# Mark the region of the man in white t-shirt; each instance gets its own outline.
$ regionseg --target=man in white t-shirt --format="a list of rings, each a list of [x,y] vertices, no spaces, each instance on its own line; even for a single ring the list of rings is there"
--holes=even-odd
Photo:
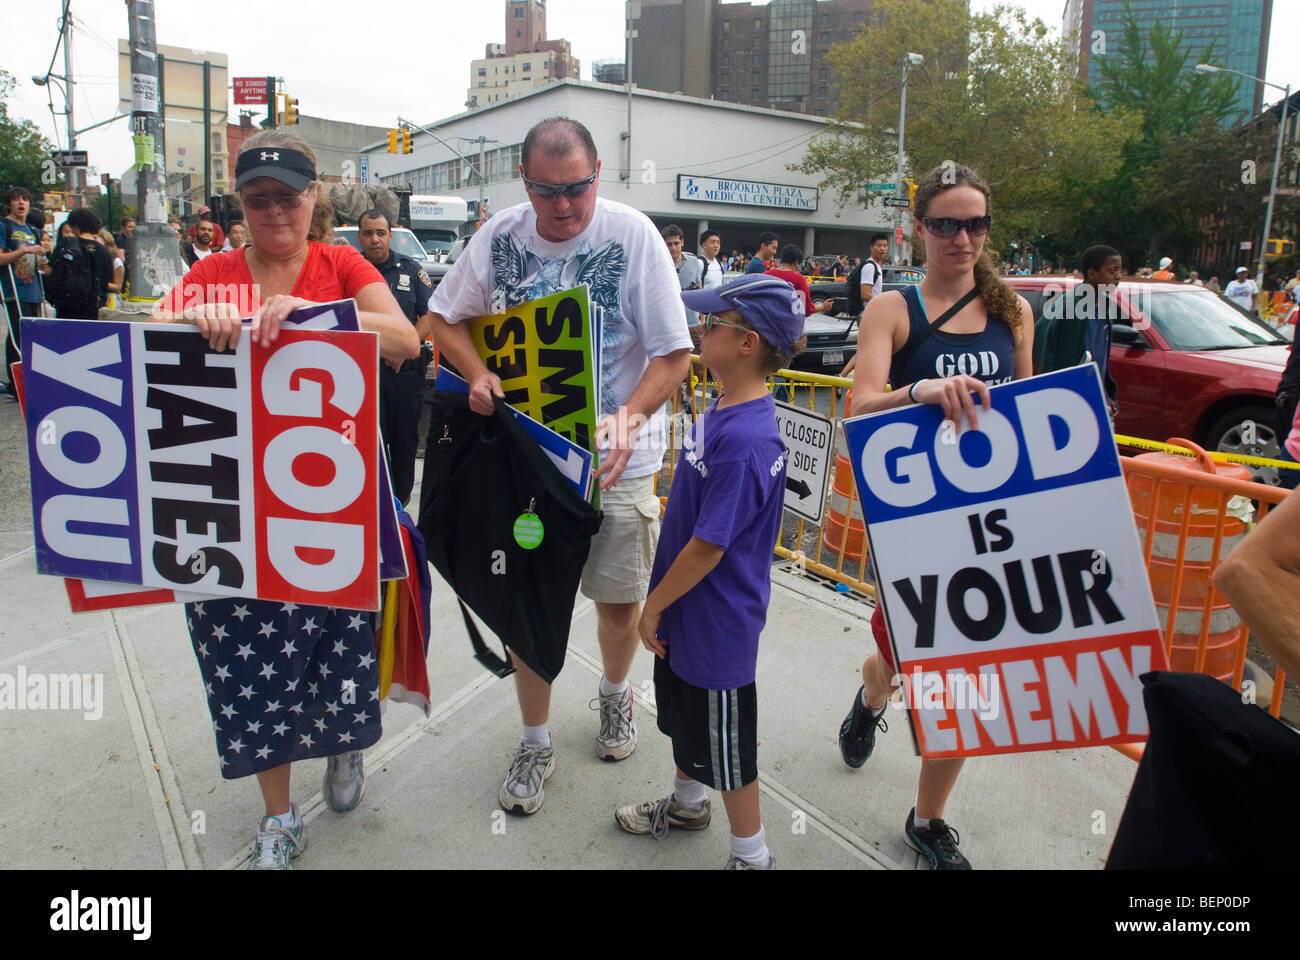
[[[1223,291],[1223,295],[1245,309],[1253,313],[1257,306],[1258,289],[1254,281],[1248,277],[1248,268],[1243,266],[1237,269],[1235,279],[1227,284]]]
[[[443,353],[470,383],[470,408],[485,416],[493,410],[492,396],[503,397],[500,379],[485,369],[462,322],[585,283],[604,314],[600,384],[603,419],[597,429],[603,521],[582,574],[581,591],[595,601],[604,672],[599,689],[600,730],[595,749],[601,759],[621,760],[634,750],[637,736],[627,675],[639,645],[637,627],[657,541],[660,507],[653,476],[661,468],[666,447],[664,405],[687,371],[691,346],[676,274],[666,246],[650,219],[629,206],[597,197],[600,163],[588,128],[567,118],[550,118],[535,125],[523,141],[520,171],[530,201],[505,210],[485,222],[429,299],[434,338]],[[555,766],[549,729],[550,685],[517,659],[516,686],[524,732],[498,799],[505,810],[531,814],[544,800],[543,784]]]
[[[702,281],[703,288],[707,289],[720,285],[723,281],[725,270],[723,263],[719,256],[721,245],[720,235],[715,231],[709,230],[701,234],[699,240],[699,256],[704,265],[704,271]]]

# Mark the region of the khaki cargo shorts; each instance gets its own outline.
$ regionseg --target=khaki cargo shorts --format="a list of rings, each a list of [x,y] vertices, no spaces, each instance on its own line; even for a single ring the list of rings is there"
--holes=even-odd
[[[604,518],[598,534],[593,538],[589,555],[581,576],[581,593],[598,603],[640,603],[647,597],[650,577],[659,536],[661,504],[654,490],[654,475],[639,478],[623,479],[611,491],[602,491],[600,497]]]

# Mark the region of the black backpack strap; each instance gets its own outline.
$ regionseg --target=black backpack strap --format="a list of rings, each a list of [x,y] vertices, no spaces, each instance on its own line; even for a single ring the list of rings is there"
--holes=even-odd
[[[906,345],[895,358],[895,362],[900,373],[906,370],[907,365],[912,358],[934,333],[956,314],[978,296],[978,287],[974,287],[962,297],[937,319],[931,323],[922,335]],[[900,385],[893,384],[893,388],[897,389]]]
[[[516,672],[508,648],[503,647],[504,657],[499,656],[486,645],[465,604],[457,597],[467,631],[470,637],[475,659],[486,668],[500,678],[504,678]]]

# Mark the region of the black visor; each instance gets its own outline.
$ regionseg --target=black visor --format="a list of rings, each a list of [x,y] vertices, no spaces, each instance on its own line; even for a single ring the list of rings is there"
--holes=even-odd
[[[301,193],[316,179],[315,167],[304,154],[292,149],[267,146],[269,147],[248,150],[240,154],[237,159],[235,189],[239,189],[249,181],[262,177],[269,177],[281,181],[295,191]]]

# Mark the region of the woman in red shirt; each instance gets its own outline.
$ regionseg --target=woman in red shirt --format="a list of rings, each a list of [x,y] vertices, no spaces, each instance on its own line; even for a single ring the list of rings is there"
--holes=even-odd
[[[327,805],[341,813],[356,807],[365,784],[360,751],[379,740],[378,681],[369,613],[247,599],[222,598],[186,605],[187,623],[206,688],[223,777],[257,776],[267,811],[258,828],[252,869],[284,869],[305,846],[301,815],[290,797],[290,764],[297,760],[328,757],[323,789]],[[199,260],[154,310],[154,321],[195,323],[214,351],[233,349],[242,333],[241,317],[253,316],[249,335],[265,346],[277,338],[281,324],[295,308],[347,298],[356,299],[361,329],[378,332],[380,354],[384,359],[405,360],[419,355],[419,341],[380,274],[353,248],[308,242],[308,229],[317,196],[316,159],[306,142],[274,129],[245,140],[237,159],[236,180],[251,244]]]

